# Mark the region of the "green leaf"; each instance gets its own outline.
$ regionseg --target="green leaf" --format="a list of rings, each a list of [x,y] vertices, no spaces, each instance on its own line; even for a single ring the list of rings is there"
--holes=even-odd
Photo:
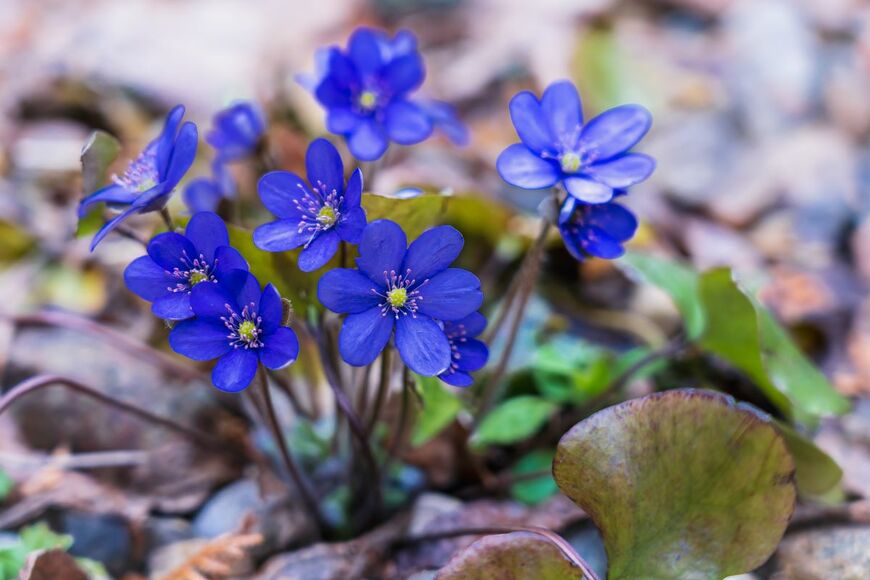
[[[103,131],[97,130],[91,133],[81,152],[82,178],[82,184],[84,195],[89,195],[97,190],[105,183],[109,167],[117,158],[121,150],[121,146],[117,139]],[[102,223],[102,211],[96,208],[78,222],[77,236],[87,235],[97,230]]]
[[[427,229],[437,224],[448,202],[449,198],[445,196],[433,194],[421,194],[417,196],[405,199],[378,195],[373,193],[364,193],[362,197],[362,207],[366,210],[367,222],[371,222],[380,219],[389,219],[399,224],[404,230],[409,241],[414,239]]]
[[[510,444],[524,439],[537,432],[557,409],[557,405],[540,397],[527,395],[515,397],[503,402],[486,415],[474,435],[471,443],[477,447],[493,444]]]
[[[419,388],[424,407],[417,418],[410,444],[415,447],[421,446],[436,436],[455,419],[463,406],[459,398],[451,392],[435,377],[426,377],[415,374],[416,382]]]
[[[549,400],[561,403],[583,404],[601,393],[610,383],[615,356],[611,353],[584,341],[574,340],[557,340],[542,347],[536,351],[533,363],[533,374],[536,386],[543,396]]]
[[[551,467],[554,455],[554,451],[544,450],[536,450],[522,457],[510,471],[515,476],[522,476],[528,474],[542,473],[541,475],[532,479],[524,479],[516,482],[510,488],[512,496],[519,501],[531,505],[535,505],[544,501],[559,491],[552,476]]]
[[[12,490],[14,486],[13,480],[9,477],[7,473],[0,468],[0,502],[6,499]]]
[[[698,273],[691,269],[677,262],[656,257],[648,254],[633,252],[628,252],[619,262],[626,264],[640,274],[646,282],[656,286],[668,294],[672,299],[683,318],[687,339],[696,340],[704,330],[704,313],[698,291]]]
[[[61,549],[66,550],[72,546],[73,542],[73,537],[68,535],[58,534],[53,531],[43,522],[38,523],[24,528],[19,533],[22,544],[28,553],[39,550]]]
[[[538,534],[527,532],[511,532],[513,533],[486,536],[476,541],[452,557],[445,567],[440,570],[436,576],[436,580],[583,580],[583,573],[567,559],[556,545]]]
[[[796,431],[786,423],[779,421],[774,421],[795,463],[796,469],[796,482],[797,488],[801,495],[813,498],[821,498],[838,487],[843,475],[842,470],[834,460],[811,441]]]
[[[558,443],[553,473],[561,491],[587,512],[601,531],[608,558],[610,579],[657,578],[720,578],[752,571],[767,560],[781,540],[795,504],[794,464],[785,444],[768,417],[748,406],[736,404],[732,398],[711,391],[673,390],[633,400],[605,409],[574,426]]]
[[[729,269],[721,268],[704,273],[700,278],[699,289],[707,320],[705,331],[699,342],[702,347],[726,360],[746,374],[776,406],[789,416],[800,422],[812,423],[820,416],[845,413],[849,408],[848,400],[838,394],[825,378],[802,354],[785,332],[762,306],[752,299],[737,285]]]

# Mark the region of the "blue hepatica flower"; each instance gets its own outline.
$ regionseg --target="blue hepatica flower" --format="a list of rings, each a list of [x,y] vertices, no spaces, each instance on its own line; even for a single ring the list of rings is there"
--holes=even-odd
[[[104,203],[110,206],[124,208],[122,212],[109,221],[97,232],[91,244],[92,251],[106,235],[132,214],[156,211],[164,207],[174,189],[192,164],[196,154],[198,136],[196,126],[190,122],[186,122],[179,129],[185,110],[180,104],[168,114],[163,130],[159,137],[150,143],[121,176],[114,176],[112,184],[93,193],[81,201],[78,212],[79,218],[83,218],[95,204]]]
[[[467,270],[449,267],[459,254],[464,244],[463,236],[451,226],[440,226],[424,232],[409,247],[401,227],[390,220],[378,220],[366,226],[359,248],[358,269],[335,269],[324,274],[318,285],[318,297],[325,307],[337,313],[347,314],[339,336],[339,349],[344,360],[355,367],[372,363],[386,346],[395,328],[395,344],[404,363],[413,371],[426,376],[435,376],[450,369],[452,357],[450,341],[438,321],[459,321],[478,310],[483,300],[479,279]]]
[[[638,226],[638,222],[633,214],[621,205],[612,201],[601,204],[583,204],[568,196],[563,205],[560,213],[558,226],[566,247],[575,259],[582,260],[591,255],[600,258],[613,259],[623,255],[624,251],[622,244],[632,238]]]
[[[238,269],[247,270],[248,266],[241,254],[229,245],[228,233],[224,222],[215,213],[203,212],[193,216],[189,222],[184,235],[173,232],[158,234],[148,244],[147,255],[136,259],[125,269],[124,276],[127,287],[134,293],[152,303],[152,312],[158,317],[169,320],[182,320],[193,316],[190,301],[191,290],[202,283],[218,283],[230,272]]]
[[[575,86],[566,80],[549,85],[539,101],[531,92],[523,91],[514,96],[510,103],[510,114],[521,143],[512,145],[502,152],[497,161],[497,168],[502,178],[512,185],[526,189],[542,189],[551,187],[561,181],[570,195],[585,203],[605,203],[613,197],[615,190],[629,187],[646,179],[655,169],[655,161],[647,155],[627,152],[648,132],[652,122],[651,114],[639,105],[623,105],[604,112],[583,125],[580,99]]]
[[[249,102],[238,102],[219,112],[214,116],[212,129],[206,136],[206,140],[217,151],[219,161],[231,161],[243,158],[254,153],[266,129],[265,117],[260,109],[256,104]]]
[[[228,273],[218,284],[197,284],[191,293],[191,306],[196,317],[179,323],[170,333],[169,342],[173,350],[194,360],[219,359],[212,372],[212,382],[218,389],[229,392],[237,392],[246,388],[254,377],[260,364],[270,369],[279,369],[293,363],[298,356],[299,344],[295,332],[283,324],[283,305],[280,295],[270,283],[262,292],[259,283],[253,275],[243,269]]]
[[[403,145],[410,145],[423,141],[431,135],[433,128],[433,119],[420,105],[410,100],[408,96],[422,84],[425,74],[422,58],[417,48],[416,36],[407,31],[400,31],[392,39],[382,31],[364,28],[359,28],[351,35],[346,51],[334,46],[319,56],[319,77],[312,82],[314,95],[327,111],[326,125],[330,132],[344,136],[353,155],[364,162],[380,158],[386,150],[390,140]]]
[[[345,185],[343,164],[337,149],[325,139],[317,139],[310,144],[306,156],[307,183],[300,177],[287,171],[275,171],[262,176],[258,186],[259,194],[264,205],[279,219],[258,227],[253,236],[256,246],[266,251],[279,252],[304,247],[298,258],[299,269],[307,272],[317,270],[328,262],[335,253],[341,241],[357,244],[366,225],[365,211],[360,206],[363,184],[362,172],[356,169]]]
[[[451,348],[451,363],[448,370],[438,375],[439,379],[453,386],[460,387],[468,387],[474,382],[470,373],[479,370],[485,366],[489,355],[487,346],[481,341],[475,338],[486,328],[486,317],[476,312],[458,321],[444,323],[443,327]]]
[[[221,161],[216,159],[212,164],[212,177],[199,177],[192,180],[186,185],[182,194],[183,201],[192,214],[204,211],[212,212],[216,211],[222,199],[236,197],[236,185],[228,169]]]

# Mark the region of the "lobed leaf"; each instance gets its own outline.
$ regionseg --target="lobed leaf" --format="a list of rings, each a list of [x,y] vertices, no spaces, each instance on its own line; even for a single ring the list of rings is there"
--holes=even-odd
[[[435,377],[428,377],[417,375],[415,377],[416,383],[419,387],[424,406],[422,411],[417,418],[413,433],[411,437],[411,444],[415,447],[421,446],[436,436],[453,421],[463,407],[462,403],[458,397],[451,392]]]

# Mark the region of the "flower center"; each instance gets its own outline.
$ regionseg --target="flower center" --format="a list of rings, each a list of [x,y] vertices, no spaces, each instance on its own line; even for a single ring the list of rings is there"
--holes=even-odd
[[[391,290],[387,293],[387,300],[393,308],[402,308],[408,300],[408,293],[406,287],[399,287]]]
[[[361,108],[366,111],[370,111],[374,109],[377,103],[377,94],[370,90],[366,90],[361,92],[358,98],[358,103]]]
[[[159,181],[159,176],[156,165],[156,157],[153,150],[146,149],[134,160],[130,164],[122,176],[114,175],[111,181],[132,193],[142,193],[155,186]]]
[[[325,230],[331,227],[335,224],[337,217],[336,213],[333,207],[327,204],[322,207],[318,212],[316,218],[317,223],[321,225]]]
[[[243,308],[241,313],[236,313],[229,304],[225,304],[228,315],[220,318],[230,332],[227,336],[230,344],[234,348],[243,348],[247,349],[263,347],[264,343],[260,340],[262,333],[260,326],[262,319],[255,310],[256,306],[252,303]]]
[[[565,173],[574,173],[578,171],[581,165],[581,158],[577,153],[569,152],[562,155],[560,160],[561,168]]]
[[[206,272],[198,270],[191,270],[188,276],[188,280],[191,287],[192,287],[201,282],[208,280],[209,276]]]
[[[379,305],[382,316],[386,316],[389,311],[398,319],[400,315],[410,315],[414,318],[419,307],[418,301],[423,300],[419,289],[427,283],[428,279],[417,285],[410,268],[403,274],[398,274],[394,271],[384,272],[385,286],[385,292],[381,293],[373,287],[372,292],[382,297],[383,301]]]
[[[214,271],[217,265],[218,260],[216,258],[211,265],[201,253],[198,257],[191,259],[185,251],[180,260],[184,266],[183,268],[175,267],[169,274],[176,279],[176,284],[166,289],[171,292],[188,292],[196,285],[205,281],[216,282]]]

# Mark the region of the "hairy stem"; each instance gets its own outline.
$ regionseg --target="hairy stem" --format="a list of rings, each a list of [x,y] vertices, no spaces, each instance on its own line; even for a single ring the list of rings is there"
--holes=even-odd
[[[384,464],[383,471],[388,478],[393,461],[397,459],[402,446],[409,414],[409,392],[412,388],[410,372],[407,366],[403,366],[401,386],[402,390],[400,410],[399,418],[393,440],[389,449],[387,458]]]
[[[168,231],[172,232],[176,231],[176,227],[169,211],[165,207],[160,209],[160,215],[164,222],[168,230]]]
[[[225,444],[211,435],[193,428],[188,427],[168,418],[153,413],[128,402],[117,399],[81,382],[65,376],[48,374],[35,376],[20,383],[4,394],[0,401],[0,414],[6,411],[15,401],[32,392],[49,386],[56,385],[64,386],[76,392],[96,400],[106,405],[137,417],[143,420],[160,426],[183,436],[200,446],[213,450],[224,452],[228,451]]]
[[[391,377],[392,363],[392,352],[389,345],[382,350],[379,384],[373,410],[370,416],[366,427],[366,431],[370,437],[379,418],[389,389],[389,381]]]
[[[301,496],[306,510],[320,531],[326,528],[326,524],[318,506],[318,502],[303,474],[290,453],[274,409],[266,375],[264,368],[259,368],[256,378],[264,404],[263,414],[277,444],[285,467]]]

